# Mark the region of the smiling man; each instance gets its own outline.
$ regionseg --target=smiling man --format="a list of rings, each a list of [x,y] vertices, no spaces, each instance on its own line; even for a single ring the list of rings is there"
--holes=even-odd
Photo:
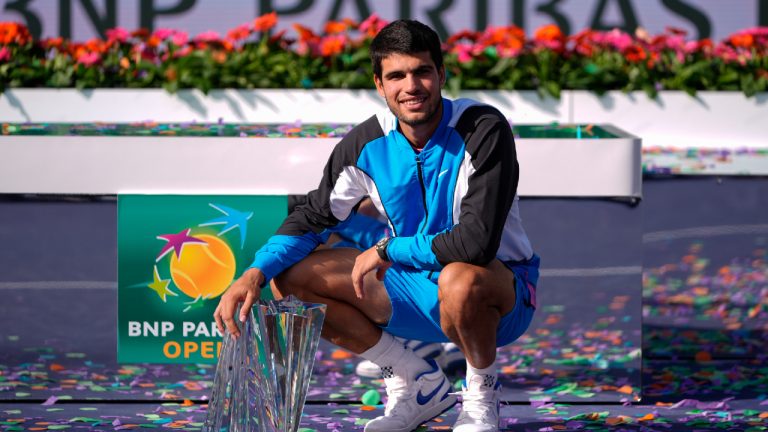
[[[268,280],[273,279],[272,289],[276,297],[292,294],[304,300],[328,304],[323,337],[380,366],[388,397],[384,415],[369,422],[364,429],[369,432],[408,432],[453,406],[457,402],[449,381],[434,361],[422,359],[394,337],[437,342],[454,342],[468,359],[461,411],[453,429],[459,432],[498,431],[500,386],[497,379],[496,348],[514,342],[527,328],[534,314],[539,262],[521,224],[516,193],[519,175],[512,130],[504,117],[494,108],[468,99],[450,100],[440,96],[445,77],[440,41],[433,29],[413,20],[399,20],[388,25],[374,38],[371,47],[375,86],[390,110],[358,125],[336,146],[329,159],[319,188],[309,193],[306,203],[296,208],[266,245],[257,252],[253,265],[227,290],[214,314],[217,324],[238,336],[235,315],[242,321]],[[380,214],[385,215],[391,234],[363,252],[346,248],[314,250],[335,230],[343,229],[364,198],[369,197]]]

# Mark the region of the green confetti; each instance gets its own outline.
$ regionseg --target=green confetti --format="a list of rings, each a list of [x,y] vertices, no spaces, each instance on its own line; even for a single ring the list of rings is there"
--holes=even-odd
[[[378,405],[381,401],[381,396],[377,390],[371,389],[366,392],[362,395],[361,402],[365,405],[373,406]]]
[[[72,428],[71,427],[70,425],[49,425],[48,424],[47,429],[52,430],[60,430]]]
[[[339,393],[331,393],[329,396],[330,399],[338,399],[343,397],[345,395],[343,395]]]
[[[338,409],[331,412],[334,414],[349,414],[349,410],[345,409]]]
[[[98,409],[99,408],[91,407],[81,407],[80,410],[83,411],[97,411]]]
[[[316,429],[306,428],[300,428],[299,427],[298,432],[317,432]]]
[[[361,418],[357,418],[355,421],[355,425],[358,426],[366,425],[370,420],[371,419]]]
[[[20,392],[16,392],[15,395],[17,397],[25,397],[30,396],[30,393]]]

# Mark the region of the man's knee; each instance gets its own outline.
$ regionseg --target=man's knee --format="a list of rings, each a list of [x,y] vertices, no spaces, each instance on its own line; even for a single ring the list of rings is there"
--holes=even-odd
[[[297,265],[287,269],[275,277],[272,281],[271,285],[272,291],[276,298],[280,298],[292,294],[300,297],[300,288],[306,285],[306,272],[301,272],[296,269]]]
[[[478,273],[478,267],[469,264],[461,263],[449,263],[441,272],[438,281],[438,292],[440,301],[458,302],[459,304],[474,303],[481,300],[486,297],[485,288],[481,283],[481,279]]]

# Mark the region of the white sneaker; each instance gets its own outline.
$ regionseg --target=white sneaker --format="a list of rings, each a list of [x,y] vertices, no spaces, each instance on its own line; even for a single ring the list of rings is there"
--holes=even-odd
[[[500,385],[494,377],[486,375],[473,375],[466,388],[465,386],[462,393],[462,409],[453,427],[453,432],[495,432],[499,431],[499,415]]]
[[[367,423],[364,429],[365,432],[410,432],[423,423],[436,417],[453,406],[457,399],[451,392],[451,384],[434,360],[427,360],[431,368],[427,371],[417,374],[412,382],[401,376],[395,375],[390,368],[384,368],[383,372],[388,398],[384,415],[376,418]]]
[[[466,371],[466,360],[463,354],[456,344],[450,342],[442,343],[442,350],[440,354],[436,359],[438,363],[447,375],[457,375]]]
[[[426,360],[438,357],[442,352],[442,345],[439,343],[422,342],[417,340],[406,340],[399,338],[395,338],[402,342],[407,347],[411,348],[418,356],[423,358]],[[381,370],[379,366],[368,360],[363,360],[356,365],[355,371],[358,376],[376,379],[381,377]]]

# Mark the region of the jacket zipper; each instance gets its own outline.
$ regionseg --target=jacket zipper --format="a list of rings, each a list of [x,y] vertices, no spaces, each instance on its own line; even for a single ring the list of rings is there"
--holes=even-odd
[[[426,190],[424,182],[423,174],[422,169],[422,162],[418,155],[416,155],[415,158],[417,165],[417,171],[422,193],[422,199],[425,212],[425,222],[428,218],[428,211],[426,199]]]

